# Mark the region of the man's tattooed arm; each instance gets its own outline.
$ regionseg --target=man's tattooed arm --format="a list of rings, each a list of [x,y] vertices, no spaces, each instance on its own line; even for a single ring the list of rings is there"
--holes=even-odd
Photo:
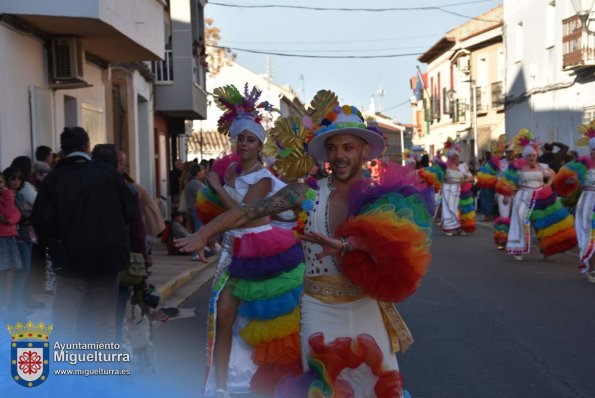
[[[201,260],[205,261],[203,250],[207,243],[209,237],[213,236],[231,229],[240,227],[252,220],[265,216],[276,214],[288,210],[292,210],[296,211],[306,197],[306,193],[310,187],[306,184],[293,184],[285,187],[270,198],[266,198],[249,204],[242,204],[223,213],[207,224],[203,226],[196,232],[184,238],[175,240],[175,244],[181,251],[190,252],[195,250],[199,252]]]
[[[240,209],[245,213],[245,217],[239,221],[244,223],[261,217],[274,215],[289,210],[296,210],[301,204],[304,199],[309,186],[306,184],[292,184],[286,186],[271,197],[261,199],[249,204],[241,204]]]

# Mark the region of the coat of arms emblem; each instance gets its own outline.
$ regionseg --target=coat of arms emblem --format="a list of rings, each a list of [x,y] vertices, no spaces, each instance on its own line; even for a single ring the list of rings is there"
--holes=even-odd
[[[13,379],[19,384],[26,387],[36,387],[45,381],[49,374],[49,336],[53,329],[53,325],[46,326],[42,321],[36,325],[30,321],[24,325],[19,322],[14,326],[8,325],[8,331],[12,334],[11,345],[11,374]]]

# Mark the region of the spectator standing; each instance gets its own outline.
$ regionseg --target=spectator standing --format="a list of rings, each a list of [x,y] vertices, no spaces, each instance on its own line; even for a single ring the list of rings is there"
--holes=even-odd
[[[543,144],[543,153],[537,158],[537,162],[545,164],[551,169],[555,172],[558,172],[569,149],[568,146],[559,142],[551,142]],[[553,151],[554,147],[558,147],[558,151],[555,152]]]
[[[118,289],[118,273],[129,265],[129,253],[126,232],[126,224],[132,222],[136,209],[134,198],[119,174],[107,164],[91,161],[89,137],[82,127],[64,128],[60,137],[63,159],[43,182],[33,209],[32,219],[34,227],[39,236],[46,241],[61,242],[61,246],[54,243],[53,248],[62,247],[67,260],[58,265],[55,296],[53,309],[55,330],[60,337],[77,341],[114,341],[115,331],[114,319]],[[89,309],[90,322],[81,322],[80,308],[84,305]]]
[[[174,162],[174,168],[170,171],[169,176],[169,185],[170,183],[169,191],[172,203],[175,208],[178,205],[180,200],[180,179],[182,175],[182,172],[184,168],[184,162],[179,159]]]
[[[35,155],[35,157],[36,161],[46,163],[48,166],[53,167],[55,159],[54,153],[50,147],[43,145],[41,145],[36,148]]]

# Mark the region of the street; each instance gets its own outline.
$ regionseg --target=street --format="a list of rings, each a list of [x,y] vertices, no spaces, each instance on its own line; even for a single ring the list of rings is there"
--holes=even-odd
[[[482,397],[592,397],[595,393],[595,381],[590,372],[595,360],[594,351],[589,344],[595,325],[595,286],[587,283],[577,271],[577,258],[563,253],[543,262],[537,253],[531,253],[523,263],[496,250],[486,227],[480,227],[476,235],[447,237],[436,229],[432,246],[433,258],[429,272],[415,295],[398,307],[412,332],[415,343],[406,354],[398,356],[405,387],[414,398]],[[174,319],[156,328],[155,348],[158,356],[158,377],[150,379],[156,387],[175,384],[175,388],[167,390],[187,394],[192,391],[201,392],[203,379],[207,300],[210,288],[210,280],[179,307],[198,309],[198,316],[179,320]]]

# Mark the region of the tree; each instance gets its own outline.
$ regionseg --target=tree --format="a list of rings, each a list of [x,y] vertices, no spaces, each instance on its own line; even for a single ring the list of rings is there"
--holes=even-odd
[[[220,29],[214,26],[214,20],[211,18],[205,18],[205,30],[206,52],[206,59],[208,66],[208,74],[212,77],[218,74],[223,67],[231,65],[236,58],[236,54],[228,48],[219,46],[219,42],[221,38],[220,33]]]

